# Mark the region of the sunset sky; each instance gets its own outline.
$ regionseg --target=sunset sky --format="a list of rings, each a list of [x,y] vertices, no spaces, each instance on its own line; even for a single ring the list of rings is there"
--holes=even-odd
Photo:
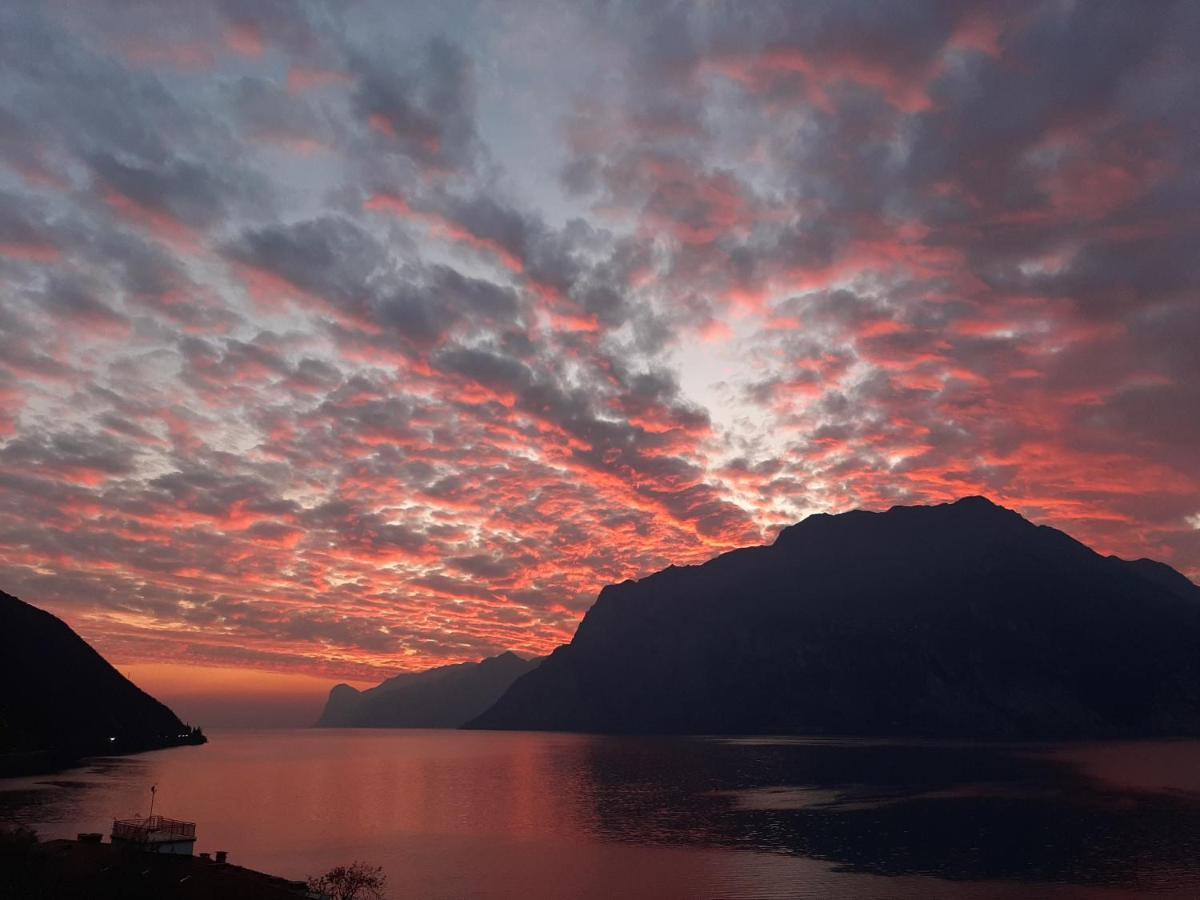
[[[1193,3],[754,2],[750,3],[384,2],[8,2],[0,6],[0,588],[60,615],[117,665],[188,714],[226,697],[268,706],[319,695],[337,679],[370,684],[396,672],[505,651],[544,652],[565,641],[602,585],[764,540],[806,514],[985,495],[1111,554],[1156,557],[1200,578],[1200,5]]]

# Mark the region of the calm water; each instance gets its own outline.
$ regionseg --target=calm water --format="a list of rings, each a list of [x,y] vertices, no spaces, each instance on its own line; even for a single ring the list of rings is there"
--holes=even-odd
[[[109,829],[112,816],[146,811],[149,784],[159,784],[157,811],[198,821],[198,850],[229,849],[231,861],[296,879],[357,858],[385,866],[393,897],[818,897],[823,898],[1200,897],[1200,742],[1019,747],[782,740],[625,739],[570,735],[436,731],[298,731],[217,734],[209,745],[110,759],[52,777],[0,780],[0,821],[32,824],[46,838]]]

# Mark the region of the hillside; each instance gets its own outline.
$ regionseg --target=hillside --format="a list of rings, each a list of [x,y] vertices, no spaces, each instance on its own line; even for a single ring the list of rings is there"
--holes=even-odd
[[[640,733],[773,733],[1001,737],[1150,736],[1200,734],[1200,588],[1164,564],[1102,557],[1065,534],[976,497],[937,506],[813,516],[782,531],[773,545],[732,551],[700,566],[671,567],[646,578],[604,588],[570,643],[556,650],[537,670],[517,680],[497,704],[470,724],[478,728]]]
[[[204,742],[203,736],[179,720],[172,711],[125,678],[61,620],[4,592],[0,592],[0,682],[5,686],[0,695],[0,776],[56,767],[87,755],[135,752],[179,744]]]

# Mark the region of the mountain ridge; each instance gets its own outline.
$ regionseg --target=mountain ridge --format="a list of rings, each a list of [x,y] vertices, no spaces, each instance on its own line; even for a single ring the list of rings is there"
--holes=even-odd
[[[541,658],[524,659],[510,650],[479,661],[445,665],[422,671],[401,673],[385,680],[375,687],[360,691],[346,684],[335,685],[317,722],[319,727],[458,728],[490,707],[515,679],[536,667]]]
[[[772,544],[734,550],[699,565],[667,568],[644,578],[604,587],[569,643],[553,652],[536,672],[518,679],[498,702],[468,727],[644,733],[779,733],[999,737],[1132,736],[1200,734],[1200,588],[1165,564],[1103,557],[1060,530],[1034,523],[979,496],[944,504],[812,516],[782,530]]]

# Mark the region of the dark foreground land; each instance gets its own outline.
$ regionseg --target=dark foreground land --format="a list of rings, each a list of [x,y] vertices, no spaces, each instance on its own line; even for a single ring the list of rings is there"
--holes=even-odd
[[[310,896],[303,884],[227,863],[219,863],[193,856],[156,854],[121,848],[105,843],[70,840],[35,841],[14,839],[11,835],[0,841],[0,897],[33,900],[211,900],[288,900]]]

